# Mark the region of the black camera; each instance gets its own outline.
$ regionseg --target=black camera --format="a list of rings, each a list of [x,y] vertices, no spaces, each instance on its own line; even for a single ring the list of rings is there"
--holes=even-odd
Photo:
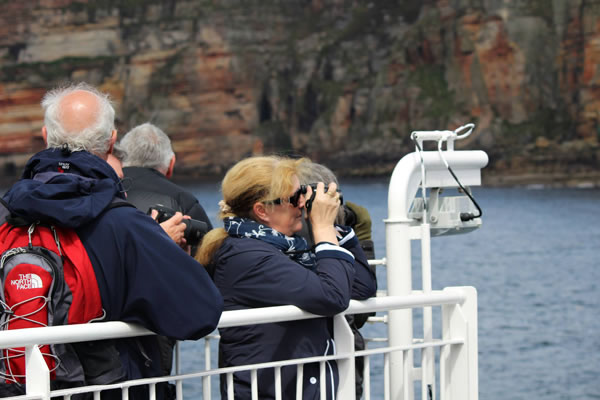
[[[307,185],[312,188],[312,193],[311,197],[307,200],[305,205],[307,212],[311,212],[310,211],[312,207],[312,202],[313,202],[316,195],[317,185],[317,183],[312,183]],[[339,195],[340,205],[344,204],[343,203],[343,196],[342,192],[338,189],[336,190]],[[324,191],[326,194],[328,190],[328,186],[326,183],[324,187]]]
[[[183,218],[182,222],[186,224],[186,228],[184,232],[184,237],[188,245],[197,246],[208,230],[208,226],[205,222],[192,219]],[[150,215],[152,210],[156,210],[158,213],[156,220],[159,224],[169,219],[175,215],[176,211],[160,204],[155,205],[150,207],[147,214]]]

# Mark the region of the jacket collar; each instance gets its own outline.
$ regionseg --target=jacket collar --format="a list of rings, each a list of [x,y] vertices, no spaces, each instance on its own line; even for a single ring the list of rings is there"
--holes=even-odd
[[[4,199],[13,214],[33,222],[38,221],[72,228],[76,228],[85,224],[96,218],[112,201],[114,197],[125,198],[119,179],[110,165],[100,158],[88,152],[83,151],[71,152],[64,152],[60,149],[47,149],[36,154],[27,163],[21,179],[5,194]]]

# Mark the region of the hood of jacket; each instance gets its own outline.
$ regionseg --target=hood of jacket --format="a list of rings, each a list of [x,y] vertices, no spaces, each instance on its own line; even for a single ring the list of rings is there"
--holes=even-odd
[[[21,179],[4,195],[3,200],[13,216],[19,217],[31,222],[41,222],[69,228],[77,228],[86,224],[100,215],[115,197],[125,199],[119,178],[109,164],[100,158],[86,151],[66,152],[60,149],[47,149],[36,154],[27,163]]]

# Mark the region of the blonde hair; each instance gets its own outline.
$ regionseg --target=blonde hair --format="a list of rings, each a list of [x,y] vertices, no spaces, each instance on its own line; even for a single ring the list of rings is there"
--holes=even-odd
[[[254,219],[253,207],[256,202],[266,202],[278,199],[284,199],[294,188],[293,176],[297,176],[301,165],[310,161],[306,158],[298,159],[293,159],[275,156],[258,156],[244,159],[235,164],[226,174],[221,185],[223,200],[219,202],[220,210],[218,217],[222,219],[229,217],[240,217]],[[217,228],[207,233],[204,237],[195,259],[205,266],[210,264],[215,253],[221,246],[228,233],[222,228]]]

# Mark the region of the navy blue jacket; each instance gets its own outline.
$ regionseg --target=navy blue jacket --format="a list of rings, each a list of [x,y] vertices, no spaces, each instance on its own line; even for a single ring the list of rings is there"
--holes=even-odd
[[[75,229],[86,249],[94,270],[107,320],[137,323],[158,334],[178,339],[198,339],[213,331],[218,323],[223,307],[223,300],[204,268],[174,243],[154,220],[133,207],[116,207],[103,212],[115,197],[125,198],[118,178],[113,169],[101,158],[83,151],[66,154],[56,149],[47,149],[33,156],[28,162],[22,177],[3,197],[13,214]],[[121,360],[127,379],[155,376],[160,372],[160,356],[151,336],[141,341],[151,345],[140,348],[139,341],[121,340],[118,345]],[[62,172],[44,184],[36,179],[36,175],[57,171]]]
[[[330,244],[318,246],[316,250],[317,266],[315,272],[303,267],[268,243],[251,238],[236,238],[228,237],[213,258],[215,283],[223,296],[226,310],[233,310],[282,305],[295,305],[309,312],[330,317],[346,309],[351,298],[365,299],[374,295],[376,291],[375,279],[355,236],[343,245],[347,250]],[[332,336],[332,318],[318,318],[306,320],[266,324],[220,329],[219,364],[224,367],[289,359],[334,354],[335,346]],[[303,374],[303,399],[319,399],[319,364],[305,364]],[[259,399],[275,399],[274,370],[270,368],[258,370]],[[282,368],[282,398],[295,398],[296,384],[296,366]],[[251,399],[250,373],[234,373],[235,399]],[[333,399],[338,380],[336,362],[326,362],[327,399]],[[226,380],[221,377],[221,394],[226,399],[227,388]]]

